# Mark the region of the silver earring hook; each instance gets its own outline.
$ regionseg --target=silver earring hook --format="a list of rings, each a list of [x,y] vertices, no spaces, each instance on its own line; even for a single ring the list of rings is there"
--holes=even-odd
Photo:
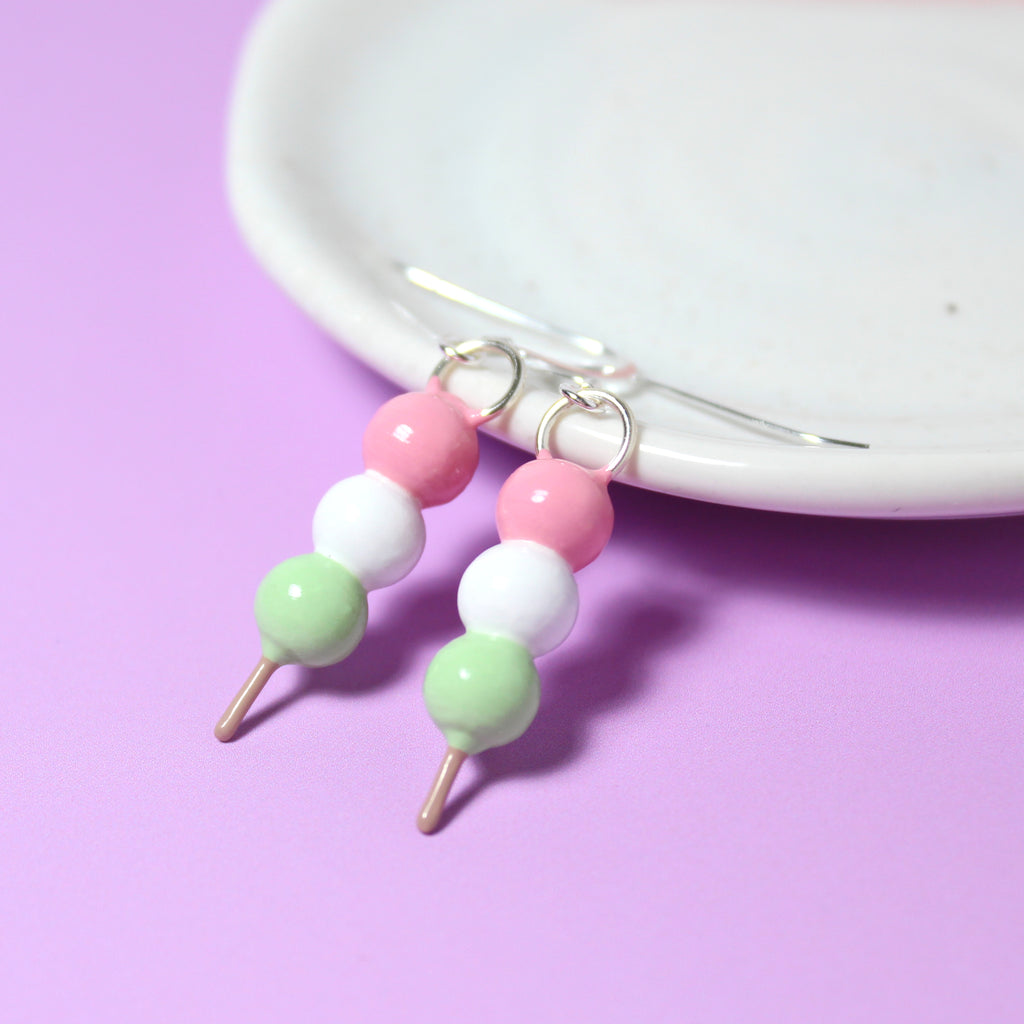
[[[823,436],[749,414],[735,408],[644,376],[633,363],[622,359],[616,352],[603,342],[544,321],[482,296],[420,268],[399,262],[395,266],[405,279],[418,288],[495,320],[523,328],[558,339],[585,357],[581,363],[565,362],[522,349],[524,359],[547,370],[608,380],[623,380],[667,394],[674,398],[730,417],[758,429],[771,432],[807,445],[869,449],[869,444]]]
[[[565,385],[560,388],[561,396],[545,413],[538,426],[536,445],[538,453],[548,450],[550,431],[556,419],[568,408],[575,407],[591,413],[602,413],[604,406],[610,406],[618,413],[622,423],[623,435],[619,448],[614,457],[603,468],[611,477],[617,474],[631,455],[635,440],[635,420],[629,407],[617,397],[605,391],[593,388],[584,382],[575,388]]]
[[[491,299],[486,298],[421,268],[397,262],[396,267],[408,281],[423,290],[482,314],[495,320],[561,339],[592,360],[581,364],[563,364],[534,353],[528,353],[529,357],[543,364],[573,374],[582,372],[589,376],[612,379],[631,378],[637,374],[633,363],[622,363],[619,356],[599,341],[533,317]]]
[[[469,339],[455,344],[444,344],[440,346],[443,356],[432,372],[431,377],[440,378],[448,368],[455,364],[466,364],[474,361],[475,357],[486,351],[496,351],[505,355],[511,364],[513,375],[511,383],[500,399],[491,405],[479,410],[479,415],[482,420],[490,420],[514,401],[522,387],[524,366],[520,351],[513,346],[508,339],[485,337]]]

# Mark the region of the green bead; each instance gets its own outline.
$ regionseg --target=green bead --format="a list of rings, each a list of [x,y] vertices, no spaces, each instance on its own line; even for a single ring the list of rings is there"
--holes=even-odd
[[[503,637],[470,632],[448,644],[438,652],[428,668],[424,686],[424,693],[427,709],[451,746],[469,755],[510,742],[520,736],[532,722],[539,704],[539,679],[529,651],[519,643]]]
[[[322,555],[313,553],[301,555],[278,564],[265,577],[258,588],[255,601],[255,615],[261,636],[263,655],[278,664],[296,663],[314,667],[330,665],[346,657],[357,645],[365,632],[367,620],[366,591],[354,575],[342,565]]]

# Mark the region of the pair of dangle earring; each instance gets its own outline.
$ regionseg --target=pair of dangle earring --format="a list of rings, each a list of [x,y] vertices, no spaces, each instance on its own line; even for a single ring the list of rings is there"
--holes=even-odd
[[[561,389],[561,396],[541,419],[536,437],[537,457],[514,472],[501,489],[496,507],[500,543],[477,556],[464,573],[458,592],[458,609],[467,633],[445,646],[433,659],[425,678],[424,695],[429,713],[446,738],[448,750],[416,824],[425,834],[436,830],[456,774],[468,756],[514,741],[528,728],[539,707],[540,683],[533,659],[561,645],[575,624],[579,600],[574,573],[597,558],[611,535],[614,517],[607,486],[633,452],[635,429],[630,409],[614,395],[579,382]],[[426,543],[422,509],[451,501],[466,487],[479,461],[477,429],[513,403],[522,385],[523,356],[503,339],[483,338],[447,346],[424,391],[402,394],[381,406],[362,438],[366,472],[337,482],[320,501],[313,518],[314,551],[283,561],[266,575],[257,590],[254,609],[263,649],[258,663],[215,727],[217,739],[231,740],[272,674],[284,663],[320,668],[344,660],[360,642],[367,625],[367,592],[397,582],[414,568]],[[549,437],[556,420],[572,407],[599,414],[611,407],[620,417],[624,433],[617,454],[603,469],[591,470],[550,454]],[[488,349],[503,353],[512,365],[512,382],[495,404],[476,412],[442,387],[441,376],[454,363],[468,363]]]
[[[514,471],[498,494],[496,517],[501,542],[480,554],[465,571],[458,590],[458,610],[467,632],[444,647],[434,658],[427,671],[424,686],[425,706],[449,745],[416,823],[424,834],[437,830],[454,778],[468,756],[517,740],[530,725],[539,707],[540,683],[533,659],[558,647],[570,633],[578,611],[578,593],[574,573],[596,559],[610,538],[614,517],[607,486],[630,456],[634,442],[634,419],[628,407],[612,394],[584,385],[561,388],[562,397],[548,410],[539,424],[536,442],[537,458]],[[573,406],[595,414],[612,407],[622,420],[623,437],[616,455],[603,469],[589,470],[573,462],[551,456],[548,437],[555,420]]]
[[[418,561],[425,545],[424,508],[445,504],[464,491],[479,462],[477,429],[513,403],[521,388],[524,365],[520,353],[503,339],[481,338],[443,347],[444,356],[434,369],[424,391],[402,394],[384,404],[373,417],[362,439],[366,472],[345,479],[331,487],[318,505],[313,518],[314,551],[283,561],[269,572],[256,590],[255,613],[263,651],[254,669],[217,724],[214,734],[220,741],[230,741],[272,674],[284,663],[320,668],[341,661],[355,649],[367,628],[367,591],[391,585],[406,576]],[[490,407],[475,411],[442,387],[442,376],[453,364],[473,361],[487,351],[501,352],[511,363],[511,382],[502,397]]]

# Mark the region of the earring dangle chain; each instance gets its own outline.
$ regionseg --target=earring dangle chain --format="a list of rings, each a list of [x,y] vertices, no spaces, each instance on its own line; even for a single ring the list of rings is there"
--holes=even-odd
[[[385,403],[372,418],[363,437],[365,472],[342,480],[328,490],[313,513],[313,552],[285,560],[266,575],[256,591],[255,614],[261,639],[261,658],[215,727],[214,734],[220,741],[230,741],[272,674],[284,663],[322,668],[348,657],[362,639],[367,623],[367,591],[391,585],[407,575],[418,561],[425,545],[425,526],[421,510],[453,500],[467,486],[479,461],[477,429],[512,404],[521,389],[524,368],[520,354],[506,339],[476,338],[442,348],[443,356],[434,369],[424,391],[402,394]],[[499,400],[476,411],[442,387],[442,378],[453,365],[473,362],[488,350],[502,353],[512,366],[512,380]]]
[[[422,833],[436,831],[451,787],[466,757],[517,739],[531,724],[539,705],[540,681],[533,659],[561,645],[577,620],[578,594],[574,573],[596,559],[610,538],[614,517],[607,486],[631,455],[635,436],[633,415],[626,404],[608,392],[584,385],[562,387],[562,397],[544,414],[537,431],[537,457],[514,471],[499,492],[496,514],[500,543],[483,552],[466,569],[458,590],[458,607],[466,632],[440,650],[427,669],[423,692],[428,712],[446,739],[447,751],[416,822]],[[624,436],[617,452],[606,466],[594,471],[552,455],[548,445],[552,424],[569,409],[598,414],[611,407],[620,416]]]

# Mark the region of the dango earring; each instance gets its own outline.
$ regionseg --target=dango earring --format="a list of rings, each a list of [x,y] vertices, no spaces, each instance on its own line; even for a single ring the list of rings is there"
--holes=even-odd
[[[613,512],[607,486],[632,453],[635,433],[633,415],[625,404],[610,393],[584,385],[561,388],[562,397],[546,412],[537,429],[537,458],[516,470],[503,485],[497,500],[497,524],[501,542],[478,556],[466,569],[458,590],[458,610],[467,632],[441,649],[427,670],[423,692],[427,709],[449,745],[416,823],[426,834],[436,830],[455,776],[468,756],[518,739],[531,723],[539,706],[539,679],[533,659],[556,648],[569,635],[577,616],[578,594],[574,573],[594,560],[605,547],[613,527]],[[575,407],[595,414],[612,407],[622,421],[623,437],[616,455],[603,469],[591,470],[551,455],[548,446],[550,428],[565,411]]]
[[[352,653],[366,631],[368,591],[390,585],[407,575],[417,563],[426,541],[422,509],[447,503],[463,491],[477,467],[479,456],[477,429],[512,403],[520,390],[524,369],[520,353],[504,340],[485,338],[442,347],[444,355],[433,371],[424,391],[402,394],[384,404],[373,417],[363,437],[364,473],[339,481],[324,495],[313,516],[314,552],[291,558],[274,567],[259,584],[254,607],[263,650],[260,660],[213,730],[218,740],[230,740],[273,672],[284,663],[320,667],[336,663]],[[489,350],[502,353],[511,363],[513,380],[495,404],[476,411],[442,387],[441,377],[452,364],[470,362]]]

